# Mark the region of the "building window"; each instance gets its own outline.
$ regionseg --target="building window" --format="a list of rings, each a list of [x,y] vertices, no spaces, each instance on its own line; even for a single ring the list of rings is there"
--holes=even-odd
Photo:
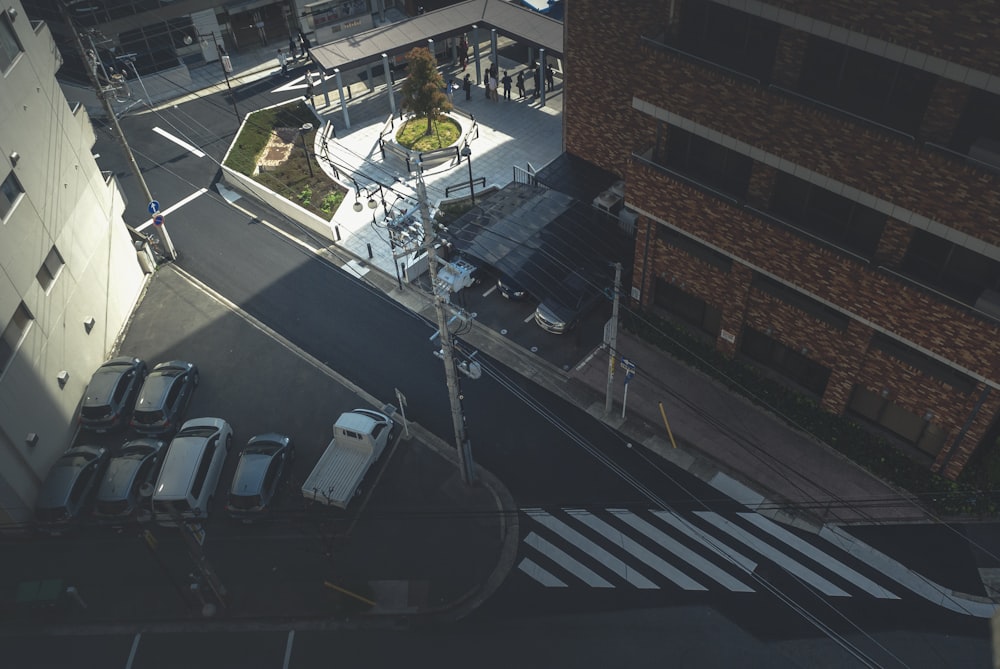
[[[806,390],[821,397],[825,390],[831,371],[822,365],[811,360],[803,354],[762,333],[749,328],[744,328],[741,344],[741,352],[751,359],[772,370]]]
[[[685,176],[740,199],[744,198],[748,187],[753,160],[749,157],[674,126],[669,126],[665,134],[659,131],[657,145],[654,152],[654,161],[662,164]]]
[[[912,135],[917,135],[936,77],[930,73],[836,42],[811,35],[807,44],[797,91],[807,96],[865,118]]]
[[[984,290],[997,290],[1000,286],[1000,263],[980,254],[922,230],[915,230],[901,264],[901,271],[914,279],[967,304],[974,305]]]
[[[663,309],[687,323],[712,336],[716,336],[721,328],[721,312],[701,299],[686,292],[662,279],[657,279],[654,296],[654,305]]]
[[[776,177],[769,208],[771,212],[782,218],[786,219],[796,227],[840,247],[870,259],[874,254],[882,234],[886,219],[884,214],[779,170]]]
[[[741,11],[703,0],[690,0],[683,5],[680,28],[678,32],[678,48],[691,54],[760,80],[769,79],[777,48],[781,27],[776,23]]]
[[[727,273],[731,270],[732,264],[731,258],[665,225],[658,225],[656,239],[679,249],[689,255],[698,259]]]
[[[848,405],[849,413],[885,430],[931,456],[936,456],[946,441],[947,433],[940,427],[928,420],[890,401],[886,398],[860,385],[856,385]]]
[[[965,395],[971,394],[976,386],[976,382],[966,374],[932,358],[925,354],[883,334],[876,334],[870,344],[871,348],[881,351],[898,361],[914,369],[947,385],[957,391]]]
[[[18,56],[23,50],[12,25],[9,17],[6,12],[0,12],[0,72],[6,72],[12,65]]]
[[[13,357],[33,321],[33,317],[23,302],[21,302],[0,336],[0,373],[6,371],[8,364]]]
[[[48,292],[64,265],[64,261],[57,248],[53,245],[35,277],[45,292]]]
[[[0,221],[6,222],[9,213],[13,210],[24,191],[14,173],[11,171],[0,185]]]
[[[788,286],[759,273],[755,273],[752,282],[752,287],[777,298],[782,302],[797,309],[814,318],[841,331],[847,331],[850,318],[842,313]]]

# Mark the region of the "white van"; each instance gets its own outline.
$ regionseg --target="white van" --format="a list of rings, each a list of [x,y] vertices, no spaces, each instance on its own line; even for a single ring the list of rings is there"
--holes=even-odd
[[[205,519],[208,514],[209,504],[214,495],[232,440],[232,428],[226,421],[216,418],[197,418],[185,422],[170,444],[153,492],[153,510],[158,524],[172,526],[180,520],[190,520]]]

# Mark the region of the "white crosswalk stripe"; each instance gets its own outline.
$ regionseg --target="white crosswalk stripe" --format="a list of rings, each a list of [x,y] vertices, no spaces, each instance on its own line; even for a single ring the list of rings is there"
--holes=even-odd
[[[704,559],[699,555],[643,519],[631,512],[621,509],[609,509],[611,513],[693,567],[731,591],[738,592],[753,592],[754,590],[713,563]]]
[[[714,512],[694,512],[700,517],[762,555],[773,561],[787,571],[818,590],[827,596],[848,597],[851,595],[828,580],[792,558],[787,556],[756,536],[737,526],[727,519]]]
[[[536,534],[530,533],[525,540],[526,544],[534,548],[557,564],[565,569],[591,587],[602,588],[614,588],[612,584],[602,578],[567,554]]]
[[[583,551],[629,583],[641,589],[658,589],[659,587],[627,564],[559,519],[546,513],[538,516],[532,516],[534,520],[556,533]]]
[[[529,558],[524,558],[518,565],[519,569],[538,582],[547,587],[568,587],[565,583],[536,563]]]
[[[756,569],[757,563],[726,544],[714,536],[710,538],[706,537],[702,531],[694,527],[691,523],[672,512],[658,511],[653,511],[654,515],[659,519],[669,524],[689,538],[695,540],[713,553],[738,566],[746,572],[751,573]]]
[[[585,511],[574,511],[572,515],[587,526],[605,536],[613,543],[621,546],[627,551],[685,590],[696,590],[703,591],[708,589],[643,546],[597,517]]]
[[[865,590],[871,595],[880,599],[899,599],[896,595],[849,567],[800,538],[772,521],[755,513],[742,512],[739,515],[784,543],[810,558],[859,587]]]

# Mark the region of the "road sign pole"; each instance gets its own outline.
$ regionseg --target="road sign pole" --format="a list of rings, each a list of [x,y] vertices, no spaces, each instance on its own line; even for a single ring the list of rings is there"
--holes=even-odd
[[[626,381],[624,389],[622,407],[621,418],[624,419],[626,414],[627,399],[628,393],[628,389],[629,385]]]

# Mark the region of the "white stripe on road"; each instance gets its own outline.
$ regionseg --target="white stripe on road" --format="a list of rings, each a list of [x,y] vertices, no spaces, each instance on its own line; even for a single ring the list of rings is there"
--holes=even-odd
[[[527,317],[523,319],[522,323],[527,323],[534,319],[534,312],[531,312]]]
[[[693,551],[638,516],[631,512],[623,509],[608,509],[617,517],[661,546],[731,591],[738,592],[754,592],[753,589]]]
[[[900,599],[895,594],[885,589],[871,580],[827,554],[770,520],[756,513],[739,513],[742,517],[789,546],[810,558],[876,597],[882,599]]]
[[[293,645],[295,630],[289,630],[287,638],[283,664],[283,669],[288,669],[290,661]]]
[[[630,553],[684,590],[704,591],[708,589],[631,538],[599,518],[588,512],[584,511],[568,510],[573,516],[588,527],[604,536]]]
[[[153,131],[183,148],[200,158],[205,156],[206,154],[194,146],[158,127],[154,127]]]
[[[497,286],[495,282],[489,289],[482,293],[482,297],[487,297],[497,290]]]
[[[581,549],[589,555],[631,584],[641,589],[659,589],[659,587],[631,568],[625,563],[562,521],[544,512],[536,512],[528,515],[536,522],[558,534],[576,547]]]
[[[142,633],[140,632],[135,634],[129,655],[124,669],[131,669],[134,659],[135,658]]]
[[[546,587],[568,587],[565,583],[539,565],[528,558],[523,558],[517,567],[526,574]]]
[[[207,188],[201,188],[170,207],[160,212],[159,213],[165,216],[170,213],[177,210],[207,192]],[[151,218],[144,223],[136,228],[139,232],[153,224],[153,219]]]
[[[652,512],[655,516],[704,546],[717,555],[751,573],[756,569],[758,564],[714,537],[710,539],[706,538],[701,530],[686,520],[671,512],[654,510]]]
[[[699,516],[755,551],[763,555],[803,581],[815,588],[827,596],[850,597],[850,594],[805,566],[774,548],[762,540],[714,512],[694,512]]]
[[[525,543],[538,551],[568,571],[591,587],[606,588],[613,588],[614,586],[535,533],[531,532],[525,539]]]

